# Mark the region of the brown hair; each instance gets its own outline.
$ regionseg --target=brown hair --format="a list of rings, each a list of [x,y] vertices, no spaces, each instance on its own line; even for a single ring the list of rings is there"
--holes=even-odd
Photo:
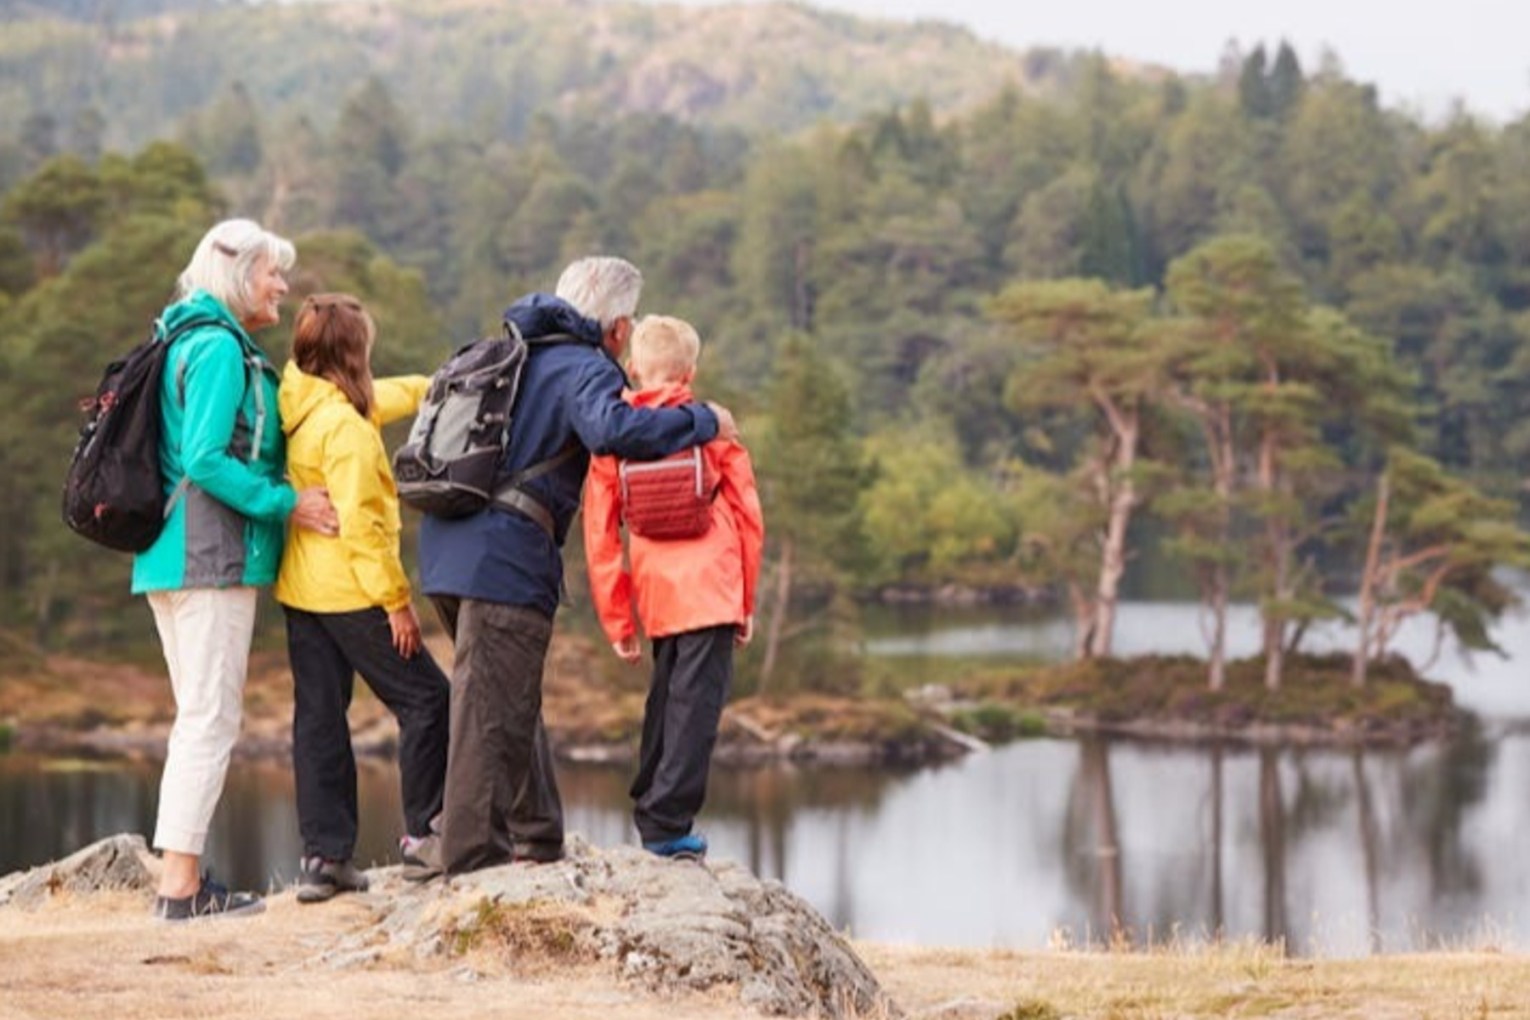
[[[360,301],[351,295],[341,292],[310,295],[299,309],[295,323],[292,356],[298,367],[305,373],[327,379],[336,385],[363,417],[369,417],[374,401],[370,356],[370,350],[376,331],[374,322]]]

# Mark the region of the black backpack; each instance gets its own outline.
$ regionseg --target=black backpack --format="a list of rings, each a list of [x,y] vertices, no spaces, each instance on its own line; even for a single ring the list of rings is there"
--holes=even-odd
[[[148,549],[159,536],[169,512],[160,468],[161,384],[170,344],[183,333],[208,325],[223,326],[217,319],[205,318],[185,322],[168,335],[162,335],[162,324],[156,320],[149,339],[107,367],[94,397],[83,403],[87,415],[65,476],[62,504],[63,521],[75,532],[110,549],[136,553]]]
[[[555,455],[502,480],[500,470],[510,439],[513,416],[530,345],[573,342],[576,338],[561,334],[525,340],[511,322],[506,322],[503,336],[478,339],[457,350],[433,376],[406,441],[393,456],[393,469],[399,497],[403,503],[430,515],[446,518],[466,517],[493,505],[512,508],[535,521],[551,537],[554,527],[550,512],[522,484],[552,471],[581,450],[576,440]]]

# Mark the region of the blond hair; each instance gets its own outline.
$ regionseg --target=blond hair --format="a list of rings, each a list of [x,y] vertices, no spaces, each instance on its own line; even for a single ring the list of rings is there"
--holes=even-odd
[[[699,335],[693,326],[684,320],[668,316],[650,315],[644,317],[636,326],[629,344],[631,366],[641,385],[648,387],[681,381],[696,368],[700,347]]]

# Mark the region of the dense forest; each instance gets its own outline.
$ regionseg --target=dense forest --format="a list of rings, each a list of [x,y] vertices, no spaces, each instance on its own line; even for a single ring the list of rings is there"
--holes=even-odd
[[[429,368],[522,291],[548,288],[566,259],[595,250],[625,254],[645,270],[644,308],[691,318],[705,340],[701,387],[738,408],[760,470],[770,530],[760,677],[785,674],[776,658],[850,625],[855,598],[892,587],[1030,588],[1055,592],[1076,618],[1079,656],[1108,656],[1115,604],[1148,540],[1199,591],[1211,614],[1211,684],[1218,684],[1222,620],[1232,600],[1259,602],[1271,685],[1312,621],[1342,615],[1356,624],[1357,680],[1409,614],[1432,612],[1455,637],[1480,648],[1511,595],[1494,568],[1527,560],[1518,504],[1530,416],[1530,119],[1495,126],[1463,109],[1436,123],[1385,107],[1333,57],[1307,68],[1288,45],[1224,53],[1218,73],[1201,79],[1129,69],[1097,55],[992,53],[955,28],[864,23],[790,6],[707,12],[578,3],[494,4],[443,1],[407,5],[81,4],[77,21],[6,4],[0,70],[0,471],[0,585],[10,621],[47,646],[107,644],[124,638],[125,566],[68,535],[57,521],[57,488],[82,397],[104,362],[143,334],[198,235],[218,216],[248,214],[298,240],[294,293],[349,288],[377,309],[380,371]],[[706,22],[737,16],[782,28],[753,48],[706,49]],[[801,49],[761,78],[771,46]],[[287,342],[278,329],[264,338],[279,359]]]

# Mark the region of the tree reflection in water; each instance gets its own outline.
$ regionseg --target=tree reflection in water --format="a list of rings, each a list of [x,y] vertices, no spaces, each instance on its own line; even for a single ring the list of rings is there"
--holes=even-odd
[[[1042,946],[1060,929],[1101,942],[1120,932],[1134,943],[1252,937],[1284,940],[1294,953],[1394,951],[1469,940],[1491,921],[1516,945],[1530,940],[1530,883],[1511,848],[1530,826],[1530,733],[1472,731],[1451,743],[1404,750],[1303,750],[1174,745],[1103,739],[1023,741],[943,767],[903,773],[848,769],[765,768],[715,771],[701,822],[718,858],[733,858],[764,877],[779,879],[819,907],[832,924],[862,937],[938,944]],[[152,830],[159,772],[157,763],[71,763],[0,755],[0,873],[55,859],[107,833]],[[208,861],[226,880],[263,889],[291,880],[301,848],[287,767],[235,761],[210,835]],[[634,843],[626,767],[559,767],[570,830],[602,846]],[[393,863],[401,821],[395,767],[374,763],[360,769],[361,831],[356,855],[364,863]]]

